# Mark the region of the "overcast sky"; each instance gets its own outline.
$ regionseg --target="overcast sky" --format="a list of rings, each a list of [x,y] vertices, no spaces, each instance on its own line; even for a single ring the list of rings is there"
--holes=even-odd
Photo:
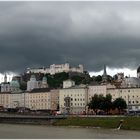
[[[87,2],[44,2],[1,2],[0,3],[0,72],[8,71],[21,72],[28,67],[33,67],[48,66],[51,64],[58,64],[65,63],[67,60],[73,67],[79,64],[83,64],[86,70],[98,72],[102,70],[104,64],[111,68],[128,68],[134,70],[140,65],[140,2],[120,2],[122,1],[114,2],[97,2],[93,1]]]

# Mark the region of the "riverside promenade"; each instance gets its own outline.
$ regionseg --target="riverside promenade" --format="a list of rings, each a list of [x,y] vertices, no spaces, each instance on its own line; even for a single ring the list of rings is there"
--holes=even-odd
[[[10,114],[0,113],[0,123],[21,123],[36,124],[50,124],[55,121],[61,119],[66,119],[67,117],[63,115],[59,116],[53,116],[37,115],[32,115],[16,114]]]

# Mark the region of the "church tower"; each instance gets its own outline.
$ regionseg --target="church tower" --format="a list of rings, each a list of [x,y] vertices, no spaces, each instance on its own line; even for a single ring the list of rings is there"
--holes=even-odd
[[[46,76],[44,76],[42,80],[42,83],[41,88],[48,88],[48,85]]]
[[[4,83],[7,83],[7,77],[6,72],[4,78]]]
[[[106,69],[106,65],[104,65],[104,69],[102,77],[102,81],[104,82],[107,82],[107,74]]]
[[[140,78],[140,65],[137,69],[137,78]]]

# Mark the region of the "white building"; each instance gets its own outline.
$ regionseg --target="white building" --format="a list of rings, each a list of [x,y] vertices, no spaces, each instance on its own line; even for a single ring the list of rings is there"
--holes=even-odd
[[[75,86],[75,82],[72,80],[68,79],[68,80],[63,81],[63,88],[67,88]]]
[[[30,81],[27,82],[27,91],[30,91],[36,88],[39,88],[39,83],[36,79],[35,75],[31,75]]]
[[[5,74],[4,78],[4,82],[1,83],[1,92],[10,92],[11,91],[10,87],[10,83],[8,82],[7,81],[7,75]]]
[[[88,90],[87,88],[79,87],[73,87],[69,88],[66,88],[59,90],[59,103],[60,111],[63,113],[77,114],[81,114],[85,111],[87,103],[88,98],[87,95],[88,97],[87,93],[88,95]]]
[[[27,73],[39,73],[48,74],[46,73],[53,75],[57,73],[66,72],[74,72],[83,73],[84,69],[83,71],[83,65],[79,65],[78,67],[72,67],[74,68],[70,67],[69,63],[64,63],[66,64],[61,64],[59,65],[53,64],[49,66],[51,67],[47,68],[42,67],[44,68],[27,68],[26,74]]]
[[[47,82],[47,78],[44,76],[42,80],[43,81],[37,81],[35,75],[31,75],[31,77],[29,81],[27,83],[27,91],[31,91],[31,90],[35,89],[39,88],[37,89],[42,88],[47,88],[48,86]]]

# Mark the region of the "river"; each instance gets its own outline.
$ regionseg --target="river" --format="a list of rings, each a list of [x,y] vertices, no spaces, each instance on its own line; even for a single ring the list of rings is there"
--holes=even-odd
[[[0,124],[0,139],[10,139],[10,138],[14,139],[18,138],[19,139],[31,139],[29,138],[36,139],[76,139],[99,139],[97,138],[104,139],[136,139],[140,138],[140,131],[136,131],[120,130],[109,129],[93,128],[82,128],[70,127],[54,126],[36,125],[30,125],[12,124]]]

